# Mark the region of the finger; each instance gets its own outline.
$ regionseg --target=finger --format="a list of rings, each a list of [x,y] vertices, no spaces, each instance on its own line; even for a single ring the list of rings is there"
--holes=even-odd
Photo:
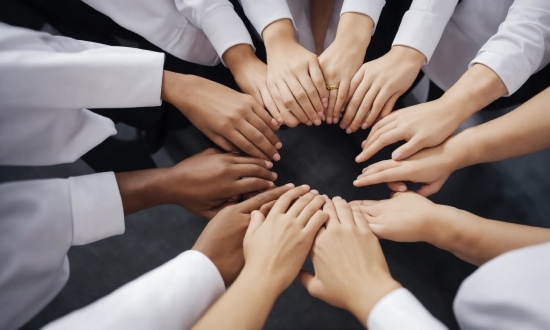
[[[337,90],[329,90],[328,93],[328,104],[326,112],[327,123],[330,124],[335,123],[336,119],[335,115],[334,114],[334,106],[336,102],[337,94]]]
[[[317,195],[305,206],[301,212],[298,217],[298,221],[304,226],[307,224],[316,212],[321,210],[326,201],[324,197],[319,195]],[[328,213],[327,216],[328,218]]]
[[[267,118],[263,113],[261,117],[267,124],[268,119],[272,128],[276,130],[281,126],[284,122],[276,105],[269,91],[265,85],[259,89],[259,92],[261,97],[261,101],[259,101],[267,110],[268,114],[266,115],[271,118]]]
[[[345,114],[340,125],[341,129],[347,129],[354,119],[358,117],[364,118],[366,116],[366,112],[360,113],[359,112],[362,102],[365,97],[371,86],[371,81],[367,79],[362,79],[359,84],[347,105]]]
[[[362,175],[356,179],[353,183],[354,186],[358,187],[376,184],[383,183],[401,181],[405,181],[407,180],[402,178],[400,168],[392,168],[387,170],[376,173],[368,175]]]
[[[397,117],[397,113],[393,113],[381,120],[373,126],[366,140],[365,141],[365,145],[362,145],[363,148],[367,147],[370,143],[372,143],[374,139],[372,137],[381,129],[397,120],[398,116]],[[396,123],[394,127],[397,127]]]
[[[265,168],[259,165],[251,164],[238,164],[231,167],[231,172],[235,177],[240,178],[258,178],[267,180],[272,181],[276,180],[277,176],[276,172],[272,172]]]
[[[329,226],[333,226],[338,224],[339,222],[338,218],[334,204],[332,200],[327,200],[324,205],[323,210],[325,212],[329,215],[329,218],[326,223],[327,228],[329,228]]]
[[[320,118],[317,114],[317,112],[314,107],[310,99],[310,97],[304,88],[301,84],[299,80],[295,79],[292,79],[286,82],[288,86],[292,92],[296,100],[309,119],[309,122],[313,122],[318,121],[320,124]],[[315,93],[318,97],[316,90]]]
[[[384,106],[379,117],[380,119],[384,118],[390,114],[394,107],[397,100],[400,96],[399,94],[396,94],[391,97],[388,100]]]
[[[290,208],[287,213],[289,215],[295,218],[298,218],[307,205],[317,197],[319,195],[312,193],[314,192],[310,192],[300,197]]]
[[[333,198],[333,200],[337,215],[339,220],[342,225],[349,225],[353,224],[353,216],[351,208],[346,201],[339,197],[335,197],[337,198]]]
[[[256,211],[252,211],[251,216],[251,220],[250,220],[248,228],[245,234],[245,239],[251,235],[253,235],[260,226],[261,226],[265,219],[264,215],[260,212],[255,210]]]
[[[266,204],[262,205],[259,211],[265,216],[267,216],[270,211],[275,203],[277,201],[272,201]]]
[[[275,147],[268,139],[265,135],[252,124],[253,120],[242,123],[237,129],[242,135],[250,143],[240,142],[243,144],[243,148],[247,148],[246,150],[242,149],[241,150],[253,156],[255,155],[251,153],[258,153],[258,150],[263,156],[263,158],[267,157],[268,159],[272,159],[276,161],[280,159],[280,155]],[[273,135],[274,133],[267,126],[263,121],[259,120],[260,121],[255,123],[262,127],[266,127]],[[238,136],[236,139],[240,139]]]
[[[213,142],[224,150],[228,152],[239,151],[239,148],[234,144],[228,140],[224,137],[219,135],[217,135],[212,138]]]
[[[370,87],[363,100],[359,108],[358,112],[356,116],[350,125],[346,130],[347,133],[355,132],[360,128],[365,119],[369,116],[372,111],[372,105],[374,101],[380,90],[377,86],[370,86]]]
[[[375,163],[368,166],[362,170],[362,174],[358,176],[366,176],[392,168],[400,167],[403,163],[396,161],[389,159],[391,160],[386,160]]]
[[[355,200],[357,201],[352,201],[348,203],[351,205],[356,205],[360,206],[361,205],[368,206],[376,204],[379,201],[371,200]]]
[[[324,113],[324,108],[319,94],[309,75],[299,76],[299,82],[307,94],[309,101],[313,107],[314,112],[315,110],[316,116],[314,122],[315,125],[320,125],[322,116],[318,115]]]
[[[373,156],[385,147],[392,144],[405,139],[405,132],[398,128],[396,128],[387,132],[383,134],[375,141],[363,150],[356,158],[356,162],[361,162],[365,161]]]
[[[304,230],[309,237],[310,237],[311,241],[313,241],[316,235],[329,218],[329,217],[328,213],[324,212],[319,209],[313,214],[313,215],[307,218],[307,222],[305,226]]]
[[[395,150],[392,154],[392,159],[396,160],[400,160],[408,158],[427,146],[426,143],[421,142],[420,138],[413,137],[413,138],[406,143]]]
[[[365,119],[365,120],[362,124],[362,129],[366,129],[371,126],[372,126],[375,120],[379,115],[382,110],[382,109],[386,103],[392,95],[387,92],[383,90],[381,90],[376,97],[372,105],[372,107],[369,114]]]
[[[366,230],[370,232],[370,228],[367,220],[364,214],[361,210],[358,205],[352,205],[351,207],[352,209],[353,217],[355,225],[359,228],[363,230]]]
[[[319,61],[311,61],[309,64],[309,74],[314,85],[321,100],[323,107],[323,113],[327,114],[326,113],[326,109],[328,106],[328,92],[326,88],[326,83],[318,62]]]
[[[219,211],[220,211],[226,207],[231,206],[237,204],[236,202],[227,202],[220,205],[218,206],[210,209],[199,212],[198,215],[207,219],[208,220],[212,219],[213,217],[217,215]]]
[[[395,129],[397,127],[397,123],[396,122],[392,122],[382,127],[377,129],[375,133],[369,135],[366,140],[362,143],[361,147],[364,149],[371,145],[372,143],[378,139],[381,135],[386,133],[391,130]]]
[[[312,123],[302,108],[302,106],[298,103],[293,94],[285,82],[281,82],[283,83],[278,84],[279,91],[280,91],[284,106],[301,122],[307,124],[311,125]]]
[[[254,178],[244,178],[239,180],[235,182],[232,188],[232,193],[245,194],[257,191],[262,191],[274,187],[275,185],[271,180],[267,180],[258,178]]]
[[[290,206],[292,202],[301,196],[307,193],[311,188],[307,185],[302,185],[291,190],[287,192],[279,198],[273,207],[270,213],[274,212],[278,214],[282,214],[286,213]]]
[[[402,192],[407,191],[407,187],[405,184],[405,183],[398,181],[400,182],[388,182],[387,184],[390,189],[391,190],[395,192]]]
[[[231,157],[231,160],[233,164],[237,164],[256,165],[261,166],[265,168],[270,169],[274,166],[272,162],[257,158],[239,155],[240,154],[228,153],[227,156]]]
[[[319,285],[320,283],[313,275],[308,272],[304,270],[300,270],[298,277],[299,281],[304,285],[308,292],[311,296],[316,297],[318,296],[318,291],[320,287]]]
[[[447,178],[446,178],[435,181],[435,182],[424,185],[417,191],[415,192],[425,197],[427,197],[438,192],[441,188],[445,182]]]
[[[278,112],[280,116],[280,118],[276,118],[281,125],[285,124],[290,126],[288,122],[285,119],[284,111],[285,112],[286,111],[286,107],[284,104],[278,88],[276,84],[272,83],[268,83],[268,90],[274,102]],[[287,115],[287,117],[292,118]],[[292,125],[292,120],[291,123]]]
[[[240,203],[239,208],[240,212],[245,213],[250,213],[254,210],[258,210],[265,204],[278,199],[285,193],[289,191],[294,188],[294,184],[288,184],[283,186],[272,189],[261,193],[247,200]]]
[[[349,84],[346,80],[342,80],[344,81],[341,81],[339,87],[337,91],[337,96],[336,101],[334,107],[334,112],[333,116],[335,121],[334,120],[335,125],[340,119],[340,117],[344,110],[344,103],[346,100],[347,95],[349,88]]]
[[[275,149],[279,149],[283,146],[279,138],[275,133],[272,128],[265,123],[263,119],[258,116],[251,114],[247,119],[250,124],[254,127],[268,140],[269,144],[275,147]],[[269,117],[272,119],[274,118]]]

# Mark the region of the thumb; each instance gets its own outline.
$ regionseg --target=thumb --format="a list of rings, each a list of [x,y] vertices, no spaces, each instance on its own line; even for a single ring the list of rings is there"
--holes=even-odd
[[[300,282],[301,282],[311,295],[313,284],[313,282],[315,278],[314,275],[313,275],[305,270],[301,269],[297,277]]]
[[[426,146],[421,143],[419,139],[414,138],[409,141],[395,150],[392,154],[392,159],[395,160],[400,160],[405,159],[413,155],[422,149]]]
[[[425,197],[427,197],[438,192],[441,188],[445,182],[446,179],[442,179],[444,180],[439,180],[432,183],[427,184],[423,185],[420,189],[416,191],[419,194]]]
[[[400,192],[407,191],[407,187],[404,182],[390,182],[386,184],[393,192]]]
[[[245,238],[255,233],[255,232],[261,225],[265,219],[264,215],[260,212],[258,211],[253,211],[251,214],[251,218],[247,231],[245,235]]]

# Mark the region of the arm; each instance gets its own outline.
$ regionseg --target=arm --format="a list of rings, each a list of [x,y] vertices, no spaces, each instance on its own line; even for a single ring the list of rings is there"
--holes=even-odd
[[[411,294],[392,278],[377,238],[373,234],[365,217],[357,205],[351,206],[342,198],[337,197],[325,204],[324,211],[330,215],[326,225],[317,235],[311,254],[315,275],[302,271],[298,277],[311,295],[337,307],[347,309],[363,324],[372,330],[404,329],[408,330],[433,329],[446,329],[443,325],[430,314]]]
[[[171,168],[159,168],[129,172],[117,173],[116,178],[125,214],[130,214],[151,207],[164,204],[177,204],[198,215],[210,219],[219,211],[229,205],[235,204],[233,198],[274,187],[273,181],[277,178],[275,173],[269,171],[273,164],[264,160],[220,152],[214,149],[209,149],[184,160]]]
[[[403,242],[427,242],[439,248],[450,252],[463,260],[478,266],[506,252],[523,247],[550,241],[550,229],[540,228],[485,219],[464,211],[452,207],[434,204],[426,198],[411,192],[397,193],[390,199],[377,202],[373,201],[367,201],[357,202],[365,215],[373,232],[380,238]]]
[[[550,102],[550,89],[546,89],[535,97],[509,113],[486,123],[468,129],[450,138],[439,146],[421,151],[417,154],[407,159],[401,161],[387,160],[372,165],[366,168],[354,184],[360,186],[386,182],[412,181],[426,183],[417,193],[427,196],[438,191],[452,172],[464,167],[480,163],[497,161],[542,150],[550,147],[550,116],[548,111]],[[390,184],[391,188],[396,191],[405,186],[400,184]],[[378,136],[379,143],[384,144],[384,136]]]
[[[242,248],[242,241],[250,220],[250,212],[257,209],[265,212],[264,205],[273,201],[292,187],[284,186],[263,193],[252,199],[225,209],[211,220],[199,237],[192,250],[184,252],[172,260],[127,284],[105,297],[89,305],[47,325],[45,329],[72,329],[76,328],[93,329],[187,329],[223,294],[226,285],[230,285],[242,268],[244,262]]]
[[[234,284],[198,322],[194,325],[192,329],[217,329],[221,328],[242,329],[258,329],[262,327],[272,306],[279,294],[291,284],[307,256],[316,233],[326,220],[326,215],[320,209],[326,200],[317,193],[308,193],[309,186],[301,186],[287,192],[276,202],[264,221],[264,215],[258,212],[253,213],[252,218],[244,240],[245,267]]]

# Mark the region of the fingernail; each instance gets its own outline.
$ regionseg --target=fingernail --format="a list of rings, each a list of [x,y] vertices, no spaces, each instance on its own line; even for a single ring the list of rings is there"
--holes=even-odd
[[[284,123],[284,119],[281,117],[280,117],[277,119],[280,125],[283,125]]]
[[[320,118],[324,121],[325,120],[325,116],[323,112],[319,112],[317,113]]]
[[[311,126],[313,123],[310,121],[309,120],[306,124],[307,126]]]
[[[332,199],[343,199],[339,196],[336,196]]]
[[[368,126],[365,122],[362,126],[363,131],[364,130],[367,129]]]
[[[312,190],[309,192],[314,194],[317,195],[320,193],[316,190]]]
[[[277,173],[273,172],[271,172],[273,179],[274,180],[276,180],[278,177]]]
[[[357,186],[358,182],[358,180],[354,180],[356,181],[353,181],[353,185],[356,186]]]
[[[329,197],[325,194],[323,194],[323,197],[327,200],[329,200]]]
[[[355,160],[358,164],[360,162],[360,158],[358,155],[355,159]]]
[[[399,188],[399,191],[403,192],[407,190],[407,189],[406,185],[402,184],[400,184],[398,190]]]
[[[279,124],[273,117],[271,120],[271,124],[275,126],[279,126]]]
[[[274,187],[275,186],[274,182],[269,181],[269,187]]]
[[[395,150],[392,154],[392,159],[397,160],[401,157],[401,153],[397,150]]]
[[[309,185],[305,184],[300,186],[303,188],[305,188],[309,189],[310,188]]]
[[[269,169],[273,167],[273,163],[269,161],[265,161],[266,165],[267,168]]]
[[[351,134],[352,132],[351,128],[347,128],[346,131],[347,134]]]
[[[275,146],[276,149],[278,149],[282,148],[282,143],[280,142],[278,142]]]
[[[322,100],[321,100],[324,107],[325,108],[327,108],[328,104],[328,102],[327,98],[322,98]]]
[[[287,183],[289,184],[285,184],[285,186],[293,188],[291,187],[295,187],[296,186],[292,183]]]
[[[332,124],[332,118],[330,117],[329,116],[326,120],[326,121],[328,124]]]
[[[339,120],[338,116],[337,118],[336,116],[333,121],[334,121],[335,124],[337,124]]]
[[[342,129],[346,129],[346,128],[343,122],[340,123],[340,128]]]
[[[320,119],[316,119],[314,122],[315,125],[317,126],[321,125],[321,120]]]
[[[273,160],[278,161],[282,158],[280,156],[279,153],[276,153],[273,157]]]

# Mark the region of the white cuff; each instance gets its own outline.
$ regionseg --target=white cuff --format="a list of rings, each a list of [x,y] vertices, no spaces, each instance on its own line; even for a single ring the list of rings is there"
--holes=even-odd
[[[123,234],[125,229],[123,206],[117,182],[113,172],[109,172],[69,178],[69,186],[70,192],[73,223],[73,236],[72,245],[82,245],[94,242],[101,239],[116,235]]]
[[[340,14],[341,15],[348,12],[352,12],[364,14],[370,17],[374,22],[373,35],[374,33],[382,10],[385,4],[385,0],[344,0]]]
[[[241,0],[242,7],[251,23],[254,27],[262,39],[263,30],[270,24],[278,20],[285,19],[289,19],[291,20],[295,30],[297,30],[295,26],[294,21],[286,0],[272,0],[268,1],[264,0]]]
[[[507,93],[503,96],[509,96],[516,92],[529,78],[531,76],[532,72],[531,64],[523,53],[517,52],[504,45],[499,47],[498,42],[494,42],[490,45],[497,46],[492,49],[488,47],[483,47],[478,53],[474,60],[469,64],[469,68],[477,63],[483,64],[493,70],[498,75],[505,85],[507,89]],[[494,48],[498,48],[500,50],[495,52]]]
[[[389,293],[380,300],[373,308],[367,321],[367,328],[370,330],[393,330],[397,329],[404,330],[443,330],[447,329],[441,322],[431,315],[419,301],[406,288],[399,288]]]
[[[202,20],[200,24],[204,32],[212,44],[221,60],[224,65],[223,58],[225,51],[233,46],[240,44],[250,44],[255,51],[252,40],[244,24],[231,5],[232,4],[218,7],[207,14]]]
[[[431,1],[426,4],[421,1],[417,3],[413,2],[410,10],[405,13],[392,46],[399,45],[407,46],[416,49],[425,55],[427,64],[429,62],[437,46],[447,24],[454,11],[458,0],[441,0],[439,1]]]

